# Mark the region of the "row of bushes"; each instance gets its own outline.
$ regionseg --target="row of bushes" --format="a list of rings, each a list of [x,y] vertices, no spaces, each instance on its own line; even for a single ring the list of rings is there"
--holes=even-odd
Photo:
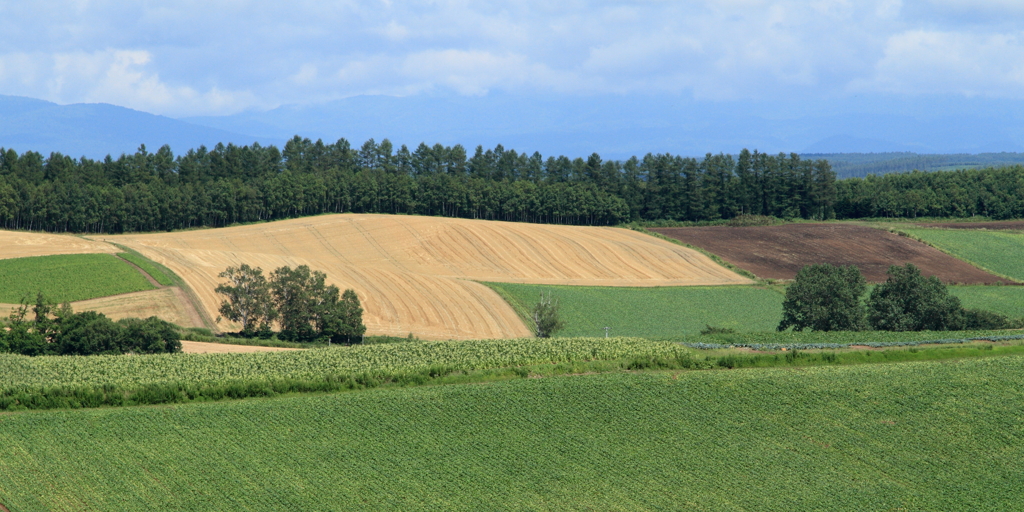
[[[175,325],[154,317],[146,319],[126,318],[115,322],[101,313],[90,311],[75,313],[67,303],[58,308],[48,302],[40,293],[33,307],[24,302],[12,315],[6,329],[0,329],[0,351],[32,356],[45,355],[79,355],[135,353],[140,354],[169,353],[182,352],[178,329]],[[30,308],[34,315],[32,320],[27,319]]]

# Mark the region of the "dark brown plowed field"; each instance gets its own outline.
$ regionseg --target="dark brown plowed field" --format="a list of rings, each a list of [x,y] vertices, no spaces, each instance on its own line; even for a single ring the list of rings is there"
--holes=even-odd
[[[950,229],[976,229],[999,230],[1005,230],[1024,231],[1024,220],[1013,220],[1009,221],[968,222],[923,223],[916,223],[915,225],[922,227]]]
[[[762,278],[777,279],[793,279],[803,265],[825,263],[836,265],[856,265],[864,275],[868,282],[885,282],[887,269],[892,265],[915,264],[926,275],[934,275],[944,282],[974,284],[1008,282],[920,242],[879,229],[857,225],[825,223],[797,223],[778,226],[748,227],[715,226],[711,227],[654,228],[650,230],[712,252],[735,266],[749,271]]]

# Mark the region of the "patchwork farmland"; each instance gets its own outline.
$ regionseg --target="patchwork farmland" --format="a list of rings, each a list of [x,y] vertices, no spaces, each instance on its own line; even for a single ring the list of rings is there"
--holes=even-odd
[[[1012,283],[1008,279],[996,276],[920,242],[879,229],[860,225],[833,223],[795,223],[776,226],[740,227],[723,226],[672,228],[651,228],[652,231],[704,249],[719,256],[724,260],[759,277],[769,279],[793,279],[804,265],[826,263],[857,266],[869,282],[884,282],[889,266],[912,263],[921,269],[923,274],[936,276],[945,283],[972,284]]]
[[[429,217],[345,214],[313,217],[211,230],[93,237],[98,241],[109,241],[129,247],[176,272],[198,294],[207,313],[214,318],[221,298],[212,291],[221,280],[216,276],[228,266],[246,263],[268,271],[284,265],[295,266],[304,264],[327,273],[330,281],[342,288],[354,288],[362,300],[368,334],[402,336],[411,333],[425,339],[509,338],[531,335],[517,314],[497,293],[476,281],[541,284],[638,287],[751,284],[750,280],[725,269],[697,251],[626,229],[598,227],[577,227]],[[222,322],[220,328],[227,331],[235,327]]]

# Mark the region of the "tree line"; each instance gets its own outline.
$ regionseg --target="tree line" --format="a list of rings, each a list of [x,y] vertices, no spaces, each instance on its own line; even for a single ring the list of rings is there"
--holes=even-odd
[[[916,172],[848,179],[837,182],[837,199],[834,207],[837,218],[893,217],[913,218],[918,217],[968,217],[980,215],[997,219],[1024,218],[1024,166],[1015,165],[1006,167],[950,171]]]
[[[143,146],[135,153],[95,160],[52,153],[48,156],[0,148],[0,227],[61,232],[122,232],[170,230],[341,212],[415,214],[482,219],[586,225],[611,225],[633,221],[656,220],[696,221],[726,219],[741,215],[831,219],[836,198],[835,176],[826,160],[805,160],[794,154],[771,155],[743,150],[737,156],[708,154],[701,159],[668,154],[650,154],[621,161],[602,159],[596,152],[587,158],[549,157],[496,147],[486,150],[478,146],[471,156],[462,146],[420,145],[412,152],[404,145],[396,150],[387,139],[377,144],[372,138],[356,150],[344,138],[332,144],[295,137],[282,148],[258,145],[201,147],[176,156],[167,145],[152,154]]]
[[[135,153],[97,160],[0,148],[0,227],[61,232],[133,232],[221,226],[326,213],[395,213],[558,224],[609,225],[639,221],[715,221],[745,215],[811,219],[882,217],[962,217],[982,215],[998,219],[1024,217],[1024,166],[952,171],[916,172],[838,180],[827,159],[808,160],[794,154],[771,155],[743,149],[738,155],[708,154],[701,159],[669,154],[649,154],[624,160],[605,160],[595,153],[586,158],[550,157],[502,148],[476,148],[472,155],[461,146],[420,145],[414,150],[371,139],[356,149],[343,138],[331,144],[295,136],[282,147],[218,145],[211,149],[201,147],[176,156],[167,145],[152,153],[143,146]]]

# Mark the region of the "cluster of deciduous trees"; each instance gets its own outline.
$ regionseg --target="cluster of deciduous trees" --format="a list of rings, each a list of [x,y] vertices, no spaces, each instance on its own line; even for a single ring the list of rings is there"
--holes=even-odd
[[[1024,166],[1017,165],[1008,167],[952,171],[916,172],[848,179],[837,182],[837,192],[835,210],[836,218],[893,217],[967,217],[979,215],[1000,219],[1024,218]]]
[[[958,298],[949,294],[945,285],[935,277],[924,277],[916,266],[909,263],[904,266],[891,266],[887,273],[887,281],[872,290],[866,302],[862,302],[868,285],[856,266],[834,266],[829,264],[807,265],[799,271],[794,282],[787,287],[783,318],[778,327],[781,332],[791,327],[798,331],[806,329],[816,331],[855,330],[917,331],[926,330],[936,331],[978,329],[999,329],[1011,327],[1012,322],[1005,316],[990,312],[963,308]]]
[[[770,155],[743,150],[738,156],[708,154],[702,160],[658,153],[621,161],[604,160],[596,153],[587,158],[547,157],[496,147],[488,151],[479,146],[471,157],[462,146],[421,145],[414,150],[371,140],[354,150],[344,138],[333,144],[294,137],[280,152],[276,147],[219,145],[210,150],[202,147],[176,157],[166,145],[154,154],[142,147],[134,154],[95,160],[0,149],[0,227],[51,231],[116,232],[214,226],[332,212],[401,213],[548,223],[605,225],[638,220],[714,220],[746,214],[809,218],[830,218],[836,193],[834,174],[825,160],[802,160],[796,155]]]
[[[280,327],[279,337],[286,340],[303,342],[316,341],[351,344],[360,342],[365,330],[362,320],[363,309],[354,290],[346,289],[343,293],[335,285],[326,285],[326,274],[303,265],[293,268],[286,266],[274,270],[268,279],[260,268],[243,264],[237,267],[229,267],[219,275],[229,281],[218,286],[214,291],[225,296],[219,310],[222,316],[242,325],[241,335],[247,337],[259,336],[270,337],[272,333],[271,326],[276,321]]]
[[[172,353],[181,351],[178,330],[174,325],[154,317],[146,319],[128,318],[115,322],[104,315],[93,311],[74,313],[68,303],[56,308],[39,293],[35,305],[23,304],[13,313],[6,329],[0,328],[0,352],[11,352],[26,355],[77,355],[142,353]],[[30,309],[34,319],[27,318]]]

